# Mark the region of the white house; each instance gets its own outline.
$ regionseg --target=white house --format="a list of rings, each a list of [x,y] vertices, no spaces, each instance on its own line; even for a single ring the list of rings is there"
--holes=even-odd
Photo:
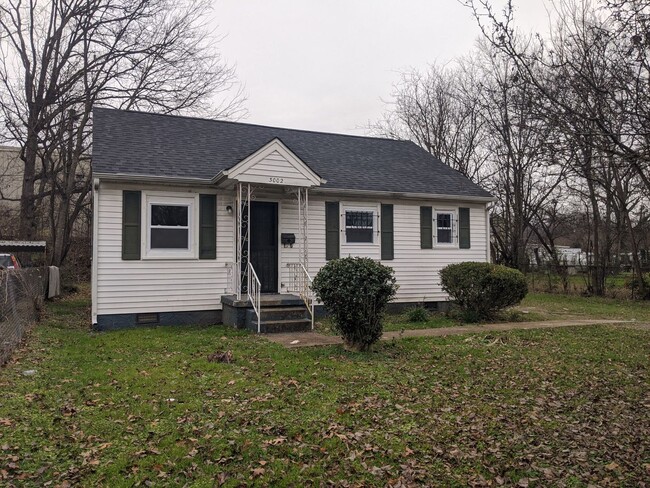
[[[411,142],[386,139],[277,128],[240,123],[97,108],[94,114],[93,168],[94,174],[94,216],[92,321],[98,330],[148,324],[225,323],[248,327],[259,332],[311,328],[314,313],[308,282],[328,260],[348,256],[368,256],[394,268],[399,288],[395,302],[436,304],[447,299],[439,284],[439,270],[453,261],[489,261],[489,231],[487,205],[491,195]]]

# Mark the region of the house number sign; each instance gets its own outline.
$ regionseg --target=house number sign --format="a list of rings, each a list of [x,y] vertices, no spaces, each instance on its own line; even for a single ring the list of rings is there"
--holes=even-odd
[[[272,183],[281,184],[284,182],[284,178],[276,177],[269,177],[269,181]]]

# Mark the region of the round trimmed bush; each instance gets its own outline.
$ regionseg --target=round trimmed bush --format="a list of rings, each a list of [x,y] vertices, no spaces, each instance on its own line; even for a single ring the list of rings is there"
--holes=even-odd
[[[474,262],[465,262],[449,265],[440,271],[442,289],[447,292],[452,300],[460,309],[464,321],[473,322],[491,319],[500,311],[508,307],[518,304],[526,296],[528,289],[525,276],[520,271],[500,265]]]
[[[348,348],[359,351],[365,351],[381,337],[383,328],[382,320],[389,302],[395,295],[398,288],[392,268],[383,265],[369,258],[348,257],[330,261],[320,270],[314,279],[312,286],[317,298],[322,302],[332,319],[334,328],[342,337]]]

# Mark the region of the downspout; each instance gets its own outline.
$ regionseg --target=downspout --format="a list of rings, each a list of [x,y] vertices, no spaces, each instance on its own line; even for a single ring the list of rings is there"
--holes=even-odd
[[[98,294],[98,201],[99,197],[98,196],[100,185],[100,180],[96,178],[93,179],[92,194],[92,199],[93,207],[92,211],[93,217],[92,224],[93,228],[92,241],[92,252],[91,275],[91,319],[93,328],[97,323],[97,316],[98,308],[97,304]]]
[[[492,204],[486,204],[485,210],[486,240],[486,262],[489,263],[491,262],[491,242],[490,223],[490,219],[492,207]]]

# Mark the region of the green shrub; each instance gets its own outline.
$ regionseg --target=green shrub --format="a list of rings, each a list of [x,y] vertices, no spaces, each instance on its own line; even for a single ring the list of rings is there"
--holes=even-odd
[[[395,295],[397,288],[392,268],[383,265],[369,258],[348,257],[329,261],[318,273],[314,279],[312,286],[317,298],[323,303],[333,322],[333,327],[342,337],[347,347],[354,350],[365,351],[381,337],[383,327],[381,322],[388,303]]]
[[[406,311],[406,317],[408,321],[413,323],[420,322],[425,322],[429,320],[429,314],[428,310],[421,306],[416,306],[411,308]]]
[[[525,276],[520,271],[503,266],[486,263],[465,262],[449,265],[440,271],[442,289],[447,292],[455,304],[460,308],[462,319],[468,322],[475,322],[492,318],[500,311],[508,307],[518,304],[526,295],[528,290]]]

